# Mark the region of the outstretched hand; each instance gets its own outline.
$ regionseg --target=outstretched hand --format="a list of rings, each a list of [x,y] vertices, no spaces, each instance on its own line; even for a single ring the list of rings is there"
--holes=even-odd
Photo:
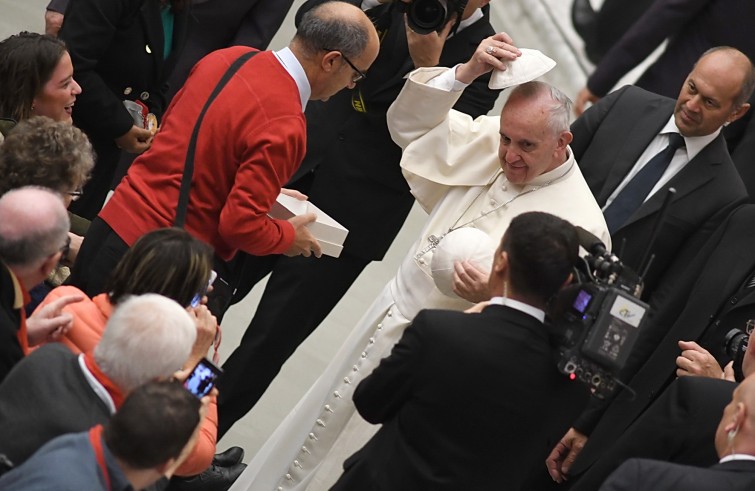
[[[439,32],[434,31],[427,34],[419,34],[415,32],[408,26],[408,22],[405,14],[406,35],[409,53],[415,68],[426,67],[433,67],[439,64],[441,53],[447,38],[456,20],[455,16],[449,21],[443,29]]]
[[[521,51],[515,46],[512,38],[503,31],[483,40],[477,48],[469,61],[459,66],[456,71],[456,79],[460,82],[468,84],[474,81],[478,77],[494,69],[505,71],[507,67],[506,63],[514,60],[521,55]]]
[[[35,346],[41,343],[55,341],[69,331],[73,325],[73,315],[62,310],[68,305],[82,301],[85,297],[82,295],[65,295],[45,305],[38,309],[26,320],[27,334],[27,338],[30,346]]]
[[[575,115],[579,117],[585,110],[588,103],[593,104],[597,103],[600,98],[592,92],[586,87],[585,87],[578,92],[574,105],[574,111]]]

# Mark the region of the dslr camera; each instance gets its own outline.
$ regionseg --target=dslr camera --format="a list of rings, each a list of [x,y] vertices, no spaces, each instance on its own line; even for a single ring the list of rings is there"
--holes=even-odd
[[[742,330],[737,328],[732,329],[725,335],[723,343],[724,352],[733,362],[733,367],[736,381],[740,382],[745,379],[742,369],[743,360],[748,347],[749,338],[755,326],[755,322],[751,320],[747,322],[746,330]]]
[[[397,2],[398,7],[406,12],[409,27],[415,32],[419,34],[428,34],[434,31],[441,31],[453,16],[456,14],[456,24],[453,30],[454,32],[458,25],[468,0],[412,0],[408,4],[401,1]]]
[[[602,399],[614,392],[621,383],[616,379],[616,375],[623,369],[643,326],[650,306],[639,299],[643,285],[642,278],[626,266],[614,255],[606,251],[605,246],[593,235],[577,226],[581,246],[589,253],[580,259],[574,270],[574,282],[561,290],[552,303],[550,331],[558,370],[572,379],[587,384],[595,397]]]

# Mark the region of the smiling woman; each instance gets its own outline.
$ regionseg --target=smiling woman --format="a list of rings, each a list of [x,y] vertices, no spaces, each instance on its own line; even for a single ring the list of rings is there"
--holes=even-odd
[[[63,42],[49,36],[27,32],[21,32],[0,42],[0,71],[3,75],[0,79],[0,117],[18,122],[35,115],[47,116],[55,120],[70,123],[72,107],[81,89],[73,78],[73,68],[69,54]]]

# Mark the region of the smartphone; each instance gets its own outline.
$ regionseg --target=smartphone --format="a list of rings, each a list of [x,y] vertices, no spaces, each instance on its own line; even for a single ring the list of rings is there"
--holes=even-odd
[[[197,293],[193,298],[190,304],[191,307],[194,308],[198,307],[201,303],[202,298],[207,292],[214,282],[217,277],[217,273],[212,269],[208,282],[207,286],[204,292]]]
[[[217,379],[222,373],[222,369],[204,357],[196,365],[184,383],[184,387],[197,397],[201,398],[208,394],[215,384]]]

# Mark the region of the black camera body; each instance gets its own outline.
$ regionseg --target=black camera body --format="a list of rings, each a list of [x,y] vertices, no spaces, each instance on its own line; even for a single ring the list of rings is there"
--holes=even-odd
[[[409,27],[415,32],[419,34],[428,34],[435,31],[441,31],[455,14],[456,16],[456,25],[453,30],[454,32],[458,25],[468,0],[413,0],[407,4],[398,0],[399,7],[405,10]]]
[[[729,331],[725,336],[724,341],[724,350],[726,354],[733,362],[733,367],[736,381],[740,382],[745,379],[742,369],[742,363],[748,347],[749,336],[746,332],[736,328]]]
[[[616,375],[623,368],[639,336],[649,309],[649,305],[639,299],[642,289],[642,280],[636,273],[625,267],[617,257],[605,251],[605,247],[597,240],[585,248],[592,252],[583,257],[575,269],[575,282],[565,288],[557,295],[551,310],[551,338],[555,344],[556,362],[559,371],[589,386],[594,396],[602,399],[617,389]]]

